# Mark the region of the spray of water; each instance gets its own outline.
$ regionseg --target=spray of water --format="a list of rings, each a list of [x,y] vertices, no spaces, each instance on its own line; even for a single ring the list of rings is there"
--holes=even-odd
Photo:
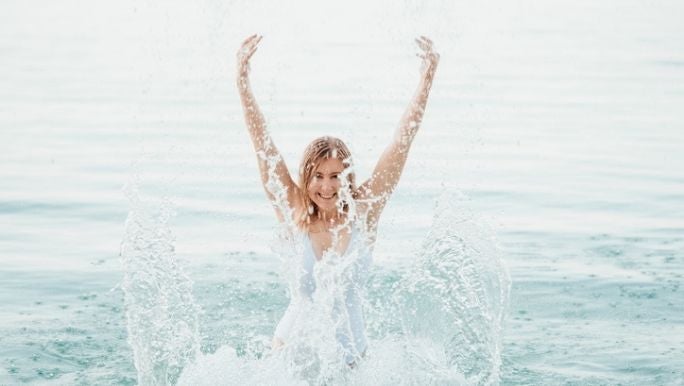
[[[445,194],[437,201],[433,223],[414,266],[394,289],[394,298],[401,316],[402,331],[405,342],[417,359],[439,363],[449,370],[463,374],[468,384],[497,384],[500,376],[502,329],[507,312],[510,289],[510,277],[498,254],[492,232],[461,205],[463,200],[454,195]]]
[[[173,244],[174,240],[168,224],[173,214],[172,204],[166,201],[156,208],[147,207],[140,201],[135,183],[126,188],[126,193],[130,201],[130,210],[126,223],[125,235],[121,250],[121,260],[124,271],[124,276],[121,286],[124,296],[128,335],[128,342],[132,348],[139,385],[165,385],[175,383],[184,366],[195,358],[199,350],[198,314],[200,310],[194,301],[192,293],[192,282],[184,272],[183,267],[175,255]]]
[[[225,346],[213,354],[203,354],[184,370],[179,384],[190,385],[240,384],[313,385],[406,385],[429,384],[472,385],[497,385],[500,378],[502,329],[508,305],[510,281],[507,271],[498,255],[495,241],[483,222],[463,208],[463,199],[446,194],[437,201],[433,224],[410,270],[399,272],[377,272],[370,280],[369,292],[361,291],[369,333],[369,348],[359,361],[350,367],[341,350],[336,335],[344,318],[336,318],[334,310],[343,302],[345,289],[361,263],[354,250],[340,259],[331,258],[318,263],[314,272],[317,288],[311,300],[304,300],[308,306],[299,308],[290,339],[284,347],[267,353],[259,359],[238,356],[233,348]],[[273,247],[283,260],[284,277],[294,279],[289,283],[291,294],[295,294],[298,289],[295,260],[302,257],[302,246],[284,232],[276,240]]]

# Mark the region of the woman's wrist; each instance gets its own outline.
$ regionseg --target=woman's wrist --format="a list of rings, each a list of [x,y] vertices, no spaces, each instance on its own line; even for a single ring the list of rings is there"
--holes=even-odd
[[[432,81],[437,67],[437,63],[431,63],[424,69],[422,74],[422,78],[427,81]]]
[[[248,89],[249,87],[249,80],[248,73],[244,72],[246,73],[238,73],[238,75],[236,79],[236,82],[240,91],[241,92]]]

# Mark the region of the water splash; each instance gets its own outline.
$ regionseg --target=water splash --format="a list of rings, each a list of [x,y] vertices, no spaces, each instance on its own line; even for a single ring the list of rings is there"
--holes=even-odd
[[[448,384],[463,385],[497,385],[500,379],[502,329],[509,301],[510,279],[500,259],[491,233],[480,220],[463,208],[463,200],[454,195],[446,194],[437,201],[433,224],[412,268],[405,272],[382,272],[373,277],[365,304],[369,336],[369,352],[354,366],[349,366],[341,355],[335,333],[336,325],[330,311],[341,295],[339,282],[352,266],[353,257],[318,266],[317,281],[321,290],[316,292],[310,306],[303,308],[296,321],[295,337],[283,349],[265,352],[260,356],[239,355],[232,347],[224,346],[212,354],[202,354],[183,371],[179,384],[192,385],[248,384],[317,385],[323,384],[378,385]],[[277,253],[295,257],[301,254],[301,246],[286,237],[282,241],[292,243]]]
[[[503,325],[507,314],[511,282],[508,272],[500,259],[491,231],[462,205],[464,200],[453,194],[445,194],[437,201],[432,227],[421,249],[420,255],[407,275],[396,284],[394,291],[395,309],[399,312],[404,341],[417,361],[432,367],[442,367],[445,372],[453,371],[462,374],[468,384],[498,384],[500,376]]]
[[[297,385],[314,384],[388,385],[441,384],[494,385],[499,383],[501,360],[501,334],[509,300],[510,278],[500,259],[491,232],[468,210],[461,197],[446,193],[437,200],[432,225],[412,268],[405,272],[382,273],[373,277],[375,292],[359,288],[359,272],[367,272],[370,245],[364,231],[358,232],[362,241],[351,242],[343,256],[329,256],[314,265],[313,274],[316,289],[299,310],[286,345],[278,350],[268,350],[262,343],[260,352],[242,354],[229,346],[220,347],[215,353],[201,353],[198,326],[199,308],[192,297],[192,284],[175,255],[169,221],[173,214],[172,204],[165,200],[158,209],[147,210],[133,185],[126,190],[131,204],[121,256],[125,271],[123,284],[130,345],[133,349],[139,385],[173,384],[185,385],[260,384]],[[277,208],[286,220],[278,229],[274,250],[281,258],[291,297],[295,300],[300,287],[303,247],[283,182],[274,175],[283,158],[263,152],[258,158],[267,165],[269,177],[266,186]],[[358,290],[368,329],[368,348],[365,353],[351,352],[341,345],[339,333],[346,331],[343,317],[335,317],[343,307],[351,284]],[[361,213],[351,225],[363,230],[365,217]]]
[[[169,226],[169,221],[173,214],[172,204],[168,201],[164,201],[159,208],[149,209],[140,200],[135,184],[131,184],[125,190],[130,202],[130,209],[126,224],[126,229],[121,251],[121,261],[125,272],[121,287],[124,293],[125,313],[127,321],[128,341],[133,351],[139,385],[163,385],[175,383],[184,366],[195,358],[199,352],[198,314],[200,310],[193,299],[192,282],[185,273],[174,252],[174,238]]]

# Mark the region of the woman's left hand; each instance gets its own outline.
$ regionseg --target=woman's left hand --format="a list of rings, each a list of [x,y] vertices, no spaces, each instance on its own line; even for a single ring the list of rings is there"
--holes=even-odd
[[[433,76],[439,62],[440,56],[433,48],[433,42],[428,38],[424,36],[419,36],[421,37],[415,39],[419,47],[423,52],[415,55],[423,59],[421,70],[421,74],[425,77],[431,77]]]

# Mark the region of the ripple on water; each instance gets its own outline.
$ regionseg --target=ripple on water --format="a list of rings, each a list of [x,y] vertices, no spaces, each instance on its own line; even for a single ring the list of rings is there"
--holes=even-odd
[[[4,283],[10,283],[13,293],[23,293],[23,297],[14,297],[11,302],[18,305],[9,310],[2,309],[3,323],[0,333],[0,356],[7,375],[0,375],[0,384],[10,384],[54,381],[60,384],[134,384],[134,370],[132,366],[130,349],[125,340],[125,326],[121,312],[121,294],[110,290],[114,283],[109,275],[42,272],[22,272],[0,273],[0,278],[8,277],[12,280],[0,280]],[[95,307],[96,300],[102,303],[106,307]],[[30,307],[31,313],[22,312],[23,307]]]

